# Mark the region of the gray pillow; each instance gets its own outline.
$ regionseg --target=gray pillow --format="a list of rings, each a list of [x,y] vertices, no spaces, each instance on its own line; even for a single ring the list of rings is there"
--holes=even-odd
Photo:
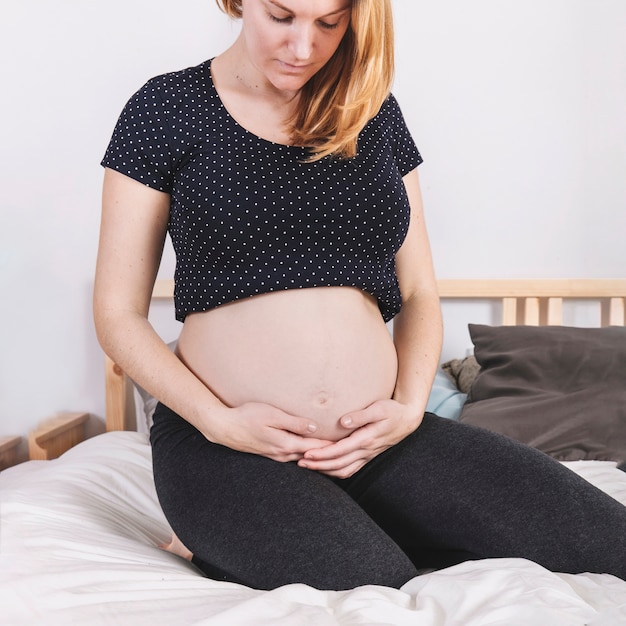
[[[469,329],[475,348],[474,355],[482,368],[472,385],[460,417],[461,422],[478,426],[503,434],[539,449],[559,460],[611,460],[621,462],[626,461],[626,327],[593,328],[510,326],[495,327],[470,324]]]

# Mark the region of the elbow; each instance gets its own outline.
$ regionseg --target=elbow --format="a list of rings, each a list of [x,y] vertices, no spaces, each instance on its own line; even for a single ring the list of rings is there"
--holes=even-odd
[[[115,347],[120,341],[120,337],[130,325],[130,318],[135,316],[129,311],[118,307],[107,299],[103,297],[98,293],[94,293],[92,308],[92,313],[96,337],[99,344],[106,354],[110,356],[115,351]]]

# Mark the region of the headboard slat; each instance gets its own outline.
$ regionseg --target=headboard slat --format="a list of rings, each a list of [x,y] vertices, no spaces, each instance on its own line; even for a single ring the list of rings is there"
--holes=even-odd
[[[540,321],[540,302],[539,298],[533,297],[529,297],[524,299],[524,324],[531,326],[538,326]]]
[[[127,430],[136,430],[136,421],[134,409],[132,405],[132,384],[121,368],[105,354],[105,391],[106,413],[106,427],[107,431]]]
[[[502,324],[506,326],[512,325],[516,325],[517,321],[517,298],[511,297],[502,298]]]
[[[602,325],[626,325],[625,304],[625,298],[615,297],[609,299],[608,318],[606,322],[603,315]]]
[[[563,299],[559,297],[552,297],[547,299],[547,306],[546,325],[561,325],[562,323]]]

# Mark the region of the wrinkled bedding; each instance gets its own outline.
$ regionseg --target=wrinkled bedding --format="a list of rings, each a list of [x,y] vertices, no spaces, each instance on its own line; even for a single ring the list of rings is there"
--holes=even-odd
[[[14,626],[44,624],[133,625],[223,625],[286,626],[374,625],[483,626],[487,625],[614,626],[626,623],[626,583],[609,575],[552,573],[524,559],[495,559],[471,562],[415,577],[399,590],[371,585],[343,592],[321,591],[302,585],[290,585],[265,593],[234,584],[213,581],[202,577],[191,564],[159,549],[158,544],[169,539],[170,529],[159,507],[152,480],[150,450],[145,433],[113,432],[87,440],[54,461],[30,461],[0,473],[0,623]],[[626,475],[611,462],[579,461],[565,464],[626,505]]]

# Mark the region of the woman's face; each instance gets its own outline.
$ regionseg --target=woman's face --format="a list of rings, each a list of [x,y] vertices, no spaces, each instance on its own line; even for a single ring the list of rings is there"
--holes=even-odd
[[[327,63],[338,47],[350,23],[351,0],[242,0],[243,24],[242,29],[249,61],[258,72],[277,90],[292,92],[301,89],[306,82]]]

